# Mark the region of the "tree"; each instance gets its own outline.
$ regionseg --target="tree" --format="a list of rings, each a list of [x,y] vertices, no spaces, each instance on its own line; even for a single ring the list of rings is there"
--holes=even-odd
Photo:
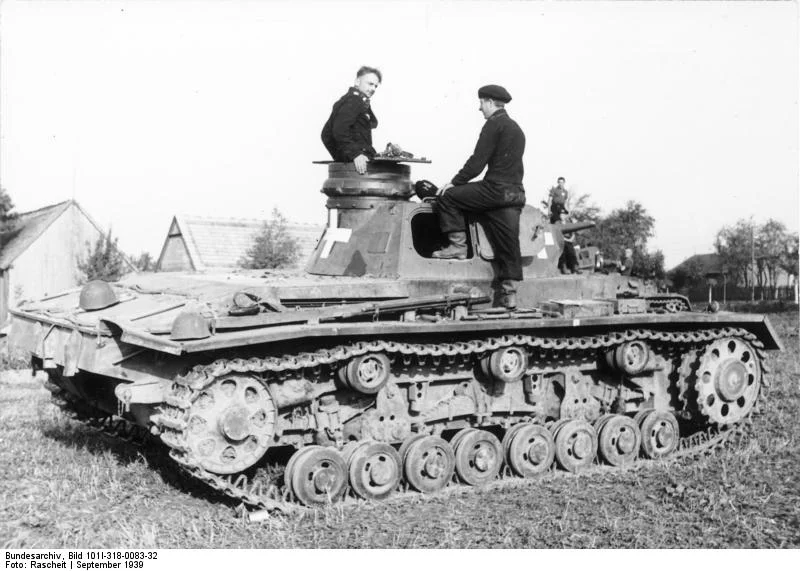
[[[777,277],[780,266],[781,257],[784,251],[787,234],[785,225],[781,222],[770,218],[766,223],[758,227],[755,239],[755,247],[757,254],[757,262],[759,286],[765,286],[775,288],[777,284]]]
[[[13,212],[15,207],[11,198],[5,188],[0,187],[0,223],[3,227],[7,221],[12,220],[17,217],[17,213]]]
[[[648,239],[653,236],[653,231],[656,219],[649,215],[641,203],[629,200],[624,208],[613,210],[606,218],[602,219],[599,225],[599,230],[604,242],[604,251],[617,257],[622,257],[626,248],[630,248],[641,253],[645,252]]]
[[[295,262],[299,254],[299,245],[297,239],[290,235],[288,231],[286,218],[275,208],[269,221],[265,221],[260,233],[255,236],[254,243],[239,262],[240,266],[247,269],[275,269],[290,266]]]
[[[750,276],[752,253],[752,239],[754,231],[752,223],[747,220],[741,219],[732,226],[724,226],[717,234],[715,242],[715,248],[733,283],[742,283],[746,287],[750,286]]]
[[[780,257],[779,264],[780,268],[786,273],[789,279],[793,278],[793,283],[797,283],[800,267],[800,239],[797,233],[793,233],[785,236],[783,244],[783,250]]]
[[[660,251],[650,255],[647,250],[647,241],[653,234],[655,220],[639,202],[629,201],[624,208],[615,209],[607,217],[598,217],[595,227],[581,232],[582,245],[597,245],[603,253],[606,260],[623,259],[625,248],[633,249],[634,265],[637,274],[660,278],[664,278],[663,255]]]
[[[583,247],[597,245],[598,237],[597,225],[602,219],[600,208],[594,203],[590,201],[590,194],[583,194],[576,198],[573,204],[570,208],[569,215],[570,222],[594,222],[596,227],[580,231],[576,234],[577,238],[577,245]]]
[[[662,250],[657,250],[654,252],[645,251],[637,247],[633,249],[633,264],[634,274],[642,277],[660,280],[664,280],[666,276],[664,261],[664,255]]]
[[[126,258],[118,246],[118,238],[112,238],[112,233],[110,228],[107,234],[99,237],[93,248],[88,242],[86,243],[87,253],[87,259],[78,261],[78,268],[83,273],[85,282],[94,280],[117,281],[127,270]]]
[[[594,202],[590,202],[590,195],[587,193],[576,198],[570,209],[570,217],[573,222],[591,221],[597,223],[601,218],[601,210]]]
[[[681,291],[693,288],[704,283],[705,281],[704,267],[697,259],[692,259],[687,262],[682,264],[671,271],[668,275],[675,289]]]
[[[155,263],[152,258],[151,254],[148,252],[142,252],[139,256],[133,259],[132,262],[137,269],[142,272],[155,271]]]

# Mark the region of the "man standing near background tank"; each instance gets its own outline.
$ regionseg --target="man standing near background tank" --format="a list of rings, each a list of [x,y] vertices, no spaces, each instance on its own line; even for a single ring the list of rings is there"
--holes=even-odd
[[[568,215],[567,205],[569,201],[569,192],[565,187],[565,178],[560,176],[557,180],[557,185],[551,188],[549,191],[547,206],[550,213],[550,224],[560,221],[562,213]]]
[[[321,135],[322,141],[334,160],[338,162],[353,162],[358,173],[365,174],[368,161],[376,155],[372,142],[371,130],[377,127],[378,121],[371,109],[370,100],[383,79],[381,72],[375,68],[363,66],[357,72],[355,84],[334,104],[330,115],[323,128]]]
[[[453,179],[439,190],[437,209],[441,231],[448,236],[449,246],[432,254],[437,259],[465,259],[467,255],[465,212],[482,214],[486,223],[484,227],[491,243],[498,266],[498,276],[502,289],[501,303],[510,310],[516,307],[516,282],[523,280],[519,239],[519,223],[521,211],[525,203],[525,193],[522,183],[525,136],[518,124],[509,117],[504,105],[512,100],[507,90],[497,85],[487,85],[478,89],[479,108],[486,120],[472,155]],[[488,166],[484,180],[469,183]]]

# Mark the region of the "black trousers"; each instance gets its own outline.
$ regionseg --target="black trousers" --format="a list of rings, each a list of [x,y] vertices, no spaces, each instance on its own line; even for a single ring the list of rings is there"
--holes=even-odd
[[[578,261],[575,249],[574,242],[565,240],[563,251],[559,259],[558,267],[563,273],[565,269],[574,272],[578,270]]]
[[[449,188],[438,200],[436,207],[442,233],[466,231],[465,212],[480,214],[488,237],[494,251],[495,259],[498,265],[498,279],[503,280],[523,280],[519,240],[519,224],[522,207],[525,203],[525,193],[522,185],[481,181]]]

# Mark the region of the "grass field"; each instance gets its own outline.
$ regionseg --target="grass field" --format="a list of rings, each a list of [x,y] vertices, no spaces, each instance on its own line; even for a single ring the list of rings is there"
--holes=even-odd
[[[4,373],[0,385],[0,548],[357,548],[589,547],[600,548],[800,547],[800,356],[798,352],[798,313],[794,311],[770,316],[786,347],[786,352],[769,354],[772,385],[750,435],[740,444],[699,459],[652,463],[622,471],[597,470],[581,475],[551,474],[540,479],[499,482],[483,489],[458,488],[435,497],[408,494],[380,504],[353,503],[289,516],[273,516],[261,523],[249,523],[235,516],[235,505],[176,474],[160,453],[141,453],[135,446],[110,439],[64,417],[50,402],[41,382],[13,371]]]

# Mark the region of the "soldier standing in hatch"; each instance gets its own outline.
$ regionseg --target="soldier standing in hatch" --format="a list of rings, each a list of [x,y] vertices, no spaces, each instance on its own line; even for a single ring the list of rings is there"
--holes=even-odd
[[[488,85],[478,89],[479,108],[486,120],[473,153],[464,166],[440,191],[436,207],[441,231],[448,235],[449,246],[432,254],[437,259],[466,259],[467,253],[465,212],[481,213],[486,221],[485,228],[495,254],[502,291],[501,303],[510,310],[516,307],[516,282],[523,280],[519,239],[519,225],[521,210],[525,203],[525,192],[522,184],[525,135],[517,123],[510,118],[505,109],[505,104],[511,101],[511,96],[502,86]],[[489,165],[483,181],[469,183]]]
[[[363,175],[366,171],[367,162],[375,156],[376,152],[372,145],[371,130],[377,127],[378,121],[371,109],[370,99],[382,81],[382,74],[377,68],[362,66],[357,73],[355,84],[333,106],[330,116],[324,126],[321,135],[322,142],[336,162],[353,162],[358,173]]]

